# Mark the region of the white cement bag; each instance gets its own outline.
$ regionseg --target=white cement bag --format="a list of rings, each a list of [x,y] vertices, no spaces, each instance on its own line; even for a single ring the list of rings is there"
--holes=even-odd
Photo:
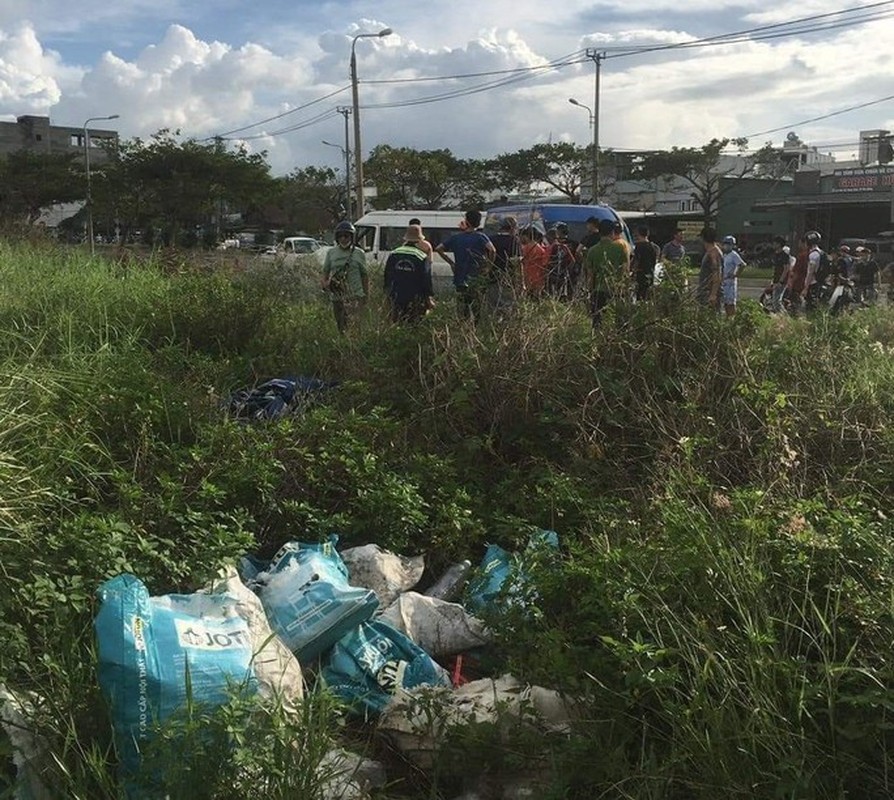
[[[439,743],[449,727],[467,724],[471,722],[494,723],[507,718],[528,724],[534,729],[549,732],[568,732],[573,713],[573,704],[555,691],[522,683],[509,674],[496,679],[485,679],[468,683],[454,690],[425,687],[409,690],[401,697],[396,697],[380,716],[379,727],[409,759],[422,768],[431,767]],[[419,698],[424,698],[424,702],[415,702]]]
[[[467,613],[461,605],[412,592],[406,592],[398,597],[381,615],[380,619],[405,634],[415,643],[431,655],[438,657],[458,654],[487,643],[491,638],[483,623],[475,617]]]
[[[304,692],[303,677],[299,662],[281,639],[271,629],[260,598],[243,584],[234,566],[221,571],[219,579],[207,591],[231,595],[237,599],[236,612],[247,624],[253,655],[252,664],[261,695],[265,697],[277,696],[287,702],[302,699]]]
[[[407,557],[398,555],[382,549],[373,543],[340,551],[340,555],[348,569],[350,585],[370,589],[377,595],[380,608],[384,608],[391,604],[400,594],[414,587],[421,578],[424,571],[424,556]]]

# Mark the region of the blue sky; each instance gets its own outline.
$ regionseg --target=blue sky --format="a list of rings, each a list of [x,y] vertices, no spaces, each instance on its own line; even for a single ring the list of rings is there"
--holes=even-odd
[[[202,138],[242,128],[246,147],[265,151],[276,175],[310,164],[340,165],[342,157],[320,140],[343,143],[343,119],[334,109],[351,103],[346,91],[298,112],[295,108],[347,86],[351,36],[391,26],[394,36],[357,43],[365,153],[378,143],[426,148],[448,147],[462,157],[488,156],[549,140],[590,141],[587,112],[568,103],[569,96],[593,105],[593,66],[588,61],[534,74],[515,84],[441,102],[392,108],[375,108],[481,84],[485,77],[439,82],[419,78],[533,67],[593,45],[611,54],[631,45],[679,44],[712,35],[842,10],[833,0],[785,1],[769,6],[756,0],[718,8],[716,1],[610,0],[597,5],[587,0],[566,0],[560,5],[503,0],[414,3],[392,0],[342,2],[195,0],[4,0],[0,6],[0,119],[41,113],[57,124],[80,125],[88,117],[118,113],[114,125],[124,137],[147,137],[161,128],[179,129],[183,136]],[[712,48],[682,49],[605,60],[600,105],[600,146],[650,148],[699,145],[716,136],[734,136],[781,127],[891,94],[894,3],[876,7],[877,18],[861,25]],[[791,125],[801,138],[844,159],[854,152],[859,129],[894,129],[894,104],[890,101],[804,125]],[[785,130],[752,141],[753,145],[784,139]],[[253,123],[281,114],[286,116],[261,126]],[[397,84],[370,83],[390,79],[408,80]]]

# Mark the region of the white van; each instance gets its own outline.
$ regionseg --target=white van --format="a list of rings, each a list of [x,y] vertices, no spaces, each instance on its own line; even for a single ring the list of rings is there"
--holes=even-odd
[[[459,226],[465,212],[458,210],[383,210],[369,212],[355,223],[357,243],[366,249],[369,256],[383,264],[391,251],[402,243],[410,219],[420,219],[424,236],[434,248],[459,231]],[[443,278],[452,277],[452,271],[448,264],[435,254],[432,265],[432,276]],[[482,225],[484,224],[486,212],[482,212]]]

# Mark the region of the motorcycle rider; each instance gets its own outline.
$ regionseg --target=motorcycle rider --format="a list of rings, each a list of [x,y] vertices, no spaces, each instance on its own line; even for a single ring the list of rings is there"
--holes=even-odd
[[[830,264],[828,257],[820,246],[822,235],[817,230],[810,230],[805,233],[804,237],[807,247],[807,268],[802,295],[807,309],[813,308],[816,303],[818,292],[828,276],[828,271]]]
[[[857,259],[853,266],[856,301],[871,304],[877,297],[877,284],[879,276],[879,268],[870,248],[859,245],[856,249]]]

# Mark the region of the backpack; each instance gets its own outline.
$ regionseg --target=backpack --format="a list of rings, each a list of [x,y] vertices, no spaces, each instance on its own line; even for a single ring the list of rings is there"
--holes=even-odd
[[[830,259],[826,251],[819,249],[819,263],[816,271],[815,278],[816,282],[821,285],[825,283],[825,282],[832,272],[832,267]]]

